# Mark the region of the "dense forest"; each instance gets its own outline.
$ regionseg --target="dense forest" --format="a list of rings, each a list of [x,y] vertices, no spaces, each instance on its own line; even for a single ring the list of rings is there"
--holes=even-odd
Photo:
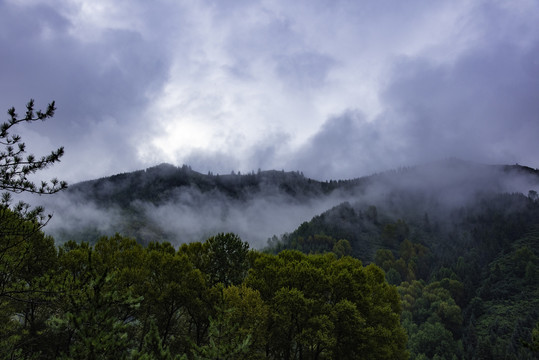
[[[263,192],[286,193],[292,203],[335,194],[350,199],[302,223],[294,232],[268,238],[267,246],[254,250],[236,234],[220,233],[201,241],[179,244],[134,232],[136,237],[121,235],[96,236],[91,242],[72,234],[72,240],[59,242],[44,234],[39,226],[4,208],[2,214],[2,313],[2,349],[7,358],[77,358],[298,359],[532,359],[537,356],[539,334],[539,198],[533,189],[539,177],[536,170],[520,166],[483,167],[452,160],[424,168],[408,168],[348,181],[316,182],[296,172],[262,172],[243,175],[201,175],[186,167],[161,166],[144,171],[73,185],[72,193],[94,194],[96,203],[123,202],[128,209],[139,195],[159,204],[184,185],[220,197],[225,190],[232,201],[243,203]],[[531,188],[525,196],[522,192],[505,192],[509,183]],[[456,176],[439,175],[441,165]],[[124,193],[110,185],[117,181]],[[135,218],[139,230],[145,222]]]
[[[383,207],[344,203],[304,223],[292,233],[271,239],[268,251],[276,253],[293,249],[308,253],[333,253],[341,255],[351,255],[368,263],[374,263],[382,268],[389,283],[396,286],[400,294],[403,308],[402,323],[408,334],[408,349],[413,359],[533,359],[538,355],[536,346],[535,353],[529,348],[534,330],[537,343],[539,312],[539,200],[534,190],[527,197],[520,193],[508,194],[491,193],[478,195],[477,199],[466,205],[440,211],[440,205],[432,212],[424,211],[422,196],[404,196],[414,205],[402,211],[403,204],[397,201],[403,194],[389,194]]]
[[[532,359],[537,356],[539,307],[539,199],[534,189],[526,195],[520,193],[476,192],[473,198],[455,203],[441,203],[439,188],[414,192],[408,187],[389,190],[370,202],[344,202],[300,225],[295,231],[268,239],[266,248],[255,250],[233,233],[220,233],[203,241],[174,245],[165,241],[142,241],[121,235],[103,236],[90,243],[76,239],[59,244],[42,232],[41,224],[3,207],[0,215],[2,244],[0,260],[2,275],[0,287],[1,345],[3,358],[89,358],[284,359],[460,359]],[[330,190],[307,180],[303,193],[322,194]],[[503,171],[527,173],[536,177],[535,171],[521,167],[506,167]],[[410,174],[406,169],[375,177],[382,182],[384,177]],[[361,191],[349,187],[346,192],[356,194]],[[351,182],[330,182],[334,187]],[[444,186],[445,193],[459,190]],[[292,173],[295,179],[304,179],[300,174]],[[367,180],[353,182],[364,186]]]
[[[249,250],[249,245],[233,234],[219,234],[202,242],[183,244],[178,250],[166,242],[141,245],[134,240],[118,235],[99,239],[95,244],[68,242],[57,248],[52,238],[35,229],[36,224],[22,220],[15,214],[5,208],[0,215],[2,230],[0,306],[0,352],[5,359],[55,358],[74,359],[262,359],[407,359],[405,328],[401,324],[401,301],[396,288],[385,281],[383,270],[374,265],[363,266],[360,260],[330,254],[307,255],[288,249],[275,255]]]

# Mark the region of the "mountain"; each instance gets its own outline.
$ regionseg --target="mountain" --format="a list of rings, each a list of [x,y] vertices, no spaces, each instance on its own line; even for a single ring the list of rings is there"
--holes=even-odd
[[[300,224],[344,202],[355,203],[379,207],[390,206],[391,211],[412,212],[422,215],[426,212],[441,212],[472,200],[480,193],[526,192],[538,188],[538,171],[520,165],[500,166],[476,164],[454,159],[390,171],[350,180],[319,181],[305,177],[300,172],[262,171],[240,174],[217,175],[200,173],[187,166],[178,167],[165,164],[142,170],[74,184],[65,192],[49,199],[41,204],[55,214],[47,229],[60,243],[70,239],[91,241],[101,235],[111,235],[117,232],[136,238],[139,242],[162,241],[178,243],[202,240],[218,232],[235,232],[255,247],[262,248],[271,236],[292,232]]]
[[[100,205],[119,204],[123,206],[128,206],[135,201],[148,201],[156,205],[163,204],[179,193],[195,190],[201,193],[218,193],[232,200],[244,201],[259,194],[266,195],[275,195],[284,194],[289,195],[290,199],[301,199],[319,196],[332,190],[327,183],[323,183],[306,178],[298,172],[270,171],[261,171],[257,173],[220,175],[204,174],[194,171],[188,166],[177,167],[169,164],[162,164],[145,170],[115,175],[110,177],[79,183],[70,187],[70,193],[90,198]]]
[[[153,241],[169,241],[175,244],[202,240],[218,232],[236,232],[256,247],[262,247],[269,236],[294,229],[300,222],[306,220],[343,200],[354,188],[355,181],[322,182],[307,178],[298,172],[270,171],[260,171],[256,173],[219,175],[198,173],[187,166],[177,167],[166,163],[147,169],[74,184],[65,192],[42,204],[55,214],[47,230],[60,242],[72,239],[78,240],[93,241],[101,235],[110,235],[118,232],[135,238],[142,243]]]
[[[50,198],[51,202],[42,204],[55,214],[46,229],[59,243],[70,240],[95,242],[100,235],[110,235],[117,232],[134,237],[138,242],[169,241],[175,245],[186,242],[203,240],[219,232],[234,232],[253,247],[276,253],[286,249],[310,253],[332,252],[338,257],[350,255],[366,263],[374,263],[383,269],[387,281],[398,289],[401,297],[402,315],[401,321],[408,334],[407,347],[412,359],[533,359],[538,355],[528,348],[532,342],[532,329],[539,333],[539,262],[539,171],[522,165],[483,165],[455,159],[398,169],[349,180],[319,181],[307,178],[298,172],[268,171],[224,175],[202,174],[186,166],[180,167],[164,164],[148,169],[75,184],[67,191]]]
[[[398,287],[403,308],[402,322],[408,332],[408,347],[412,359],[436,358],[441,359],[461,358],[468,359],[535,359],[538,354],[529,350],[532,331],[539,332],[539,199],[537,195],[538,170],[520,166],[480,166],[454,160],[445,162],[373,176],[366,196],[354,202],[345,202],[303,223],[291,233],[273,238],[267,251],[278,252],[289,249],[310,253],[334,252],[339,255],[351,255],[366,262],[373,262],[384,269],[388,281]],[[376,197],[371,196],[375,188],[379,191]]]

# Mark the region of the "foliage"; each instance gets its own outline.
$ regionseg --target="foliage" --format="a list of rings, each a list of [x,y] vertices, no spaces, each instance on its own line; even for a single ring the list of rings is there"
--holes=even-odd
[[[95,244],[67,242],[56,251],[51,240],[38,231],[34,240],[18,250],[28,253],[27,264],[13,270],[12,280],[4,286],[4,296],[0,297],[0,315],[6,324],[0,332],[0,345],[3,353],[11,357],[32,358],[113,359],[336,359],[359,358],[392,359],[406,358],[406,334],[400,323],[400,302],[396,288],[387,284],[382,270],[372,264],[364,268],[360,261],[346,256],[338,258],[334,255],[307,255],[287,250],[276,256],[252,251],[234,234],[220,234],[204,242],[186,245],[177,250],[167,243],[153,243],[143,246],[131,239],[118,235],[100,238]],[[19,292],[17,299],[9,298],[7,292],[25,288],[37,290],[30,293]],[[34,247],[44,256],[36,261]],[[214,260],[230,256],[236,262]],[[231,266],[244,270],[231,272]]]
[[[272,239],[270,251],[277,252],[292,248],[307,252],[329,252],[329,246],[321,247],[321,239],[344,238],[350,240],[353,255],[367,262],[373,261],[384,270],[387,282],[398,286],[403,308],[402,323],[408,334],[407,346],[412,359],[437,358],[533,359],[533,329],[538,320],[539,278],[539,202],[532,191],[527,197],[519,193],[511,194],[481,193],[466,205],[450,209],[436,208],[429,204],[423,193],[390,193],[386,202],[368,207],[363,204],[343,204],[302,224],[297,230],[278,239]]]
[[[220,283],[226,286],[233,285],[239,285],[246,276],[249,265],[247,261],[247,257],[249,246],[247,242],[243,242],[237,235],[230,233],[226,234],[221,233],[206,240],[205,245],[207,245],[208,259],[208,272],[210,275],[210,284]]]
[[[247,358],[250,349],[251,341],[251,334],[243,335],[238,330],[238,323],[233,323],[229,314],[232,309],[227,309],[222,305],[216,305],[216,318],[210,317],[208,331],[208,340],[206,344],[202,346],[195,346],[193,350],[194,358],[198,360],[206,360],[221,359],[226,360],[243,359]]]
[[[11,193],[19,193],[24,192],[42,194],[52,194],[67,188],[67,183],[54,178],[49,182],[43,181],[38,186],[30,180],[29,176],[52,165],[60,160],[64,153],[63,146],[47,155],[37,158],[32,154],[26,155],[26,144],[22,141],[21,136],[11,132],[17,125],[39,121],[43,121],[54,116],[56,110],[54,101],[49,104],[46,111],[34,110],[34,99],[27,102],[25,116],[20,118],[13,107],[8,110],[9,120],[0,125],[0,145],[4,146],[4,150],[0,151],[0,190],[4,191],[0,205],[3,209],[10,206],[12,200]],[[18,203],[13,209],[27,219],[38,219],[45,220],[42,208],[30,209],[28,205],[23,203]]]
[[[57,291],[53,277],[57,267],[57,256],[53,238],[44,236],[41,230],[50,217],[44,216],[42,207],[32,208],[21,201],[12,207],[12,195],[24,192],[40,194],[53,194],[68,187],[66,183],[56,179],[36,185],[29,177],[59,161],[64,151],[62,147],[45,156],[37,158],[32,154],[26,155],[26,146],[19,135],[12,132],[19,125],[43,120],[53,117],[55,110],[54,102],[50,103],[45,112],[34,110],[34,100],[29,100],[24,117],[19,117],[13,108],[8,110],[9,120],[0,125],[0,145],[4,147],[0,154],[0,191],[4,191],[0,200],[0,321],[3,325],[0,330],[0,353],[7,358],[26,358],[46,352],[45,347],[51,336],[51,332],[46,322],[53,308],[53,299]]]
[[[333,254],[321,255],[306,255],[293,251],[284,251],[276,255],[261,254],[254,263],[246,280],[246,284],[261,292],[262,298],[270,305],[270,315],[268,325],[270,355],[275,358],[291,359],[348,358],[406,358],[404,347],[407,337],[400,325],[400,307],[398,294],[395,289],[387,284],[380,269],[372,265],[364,268],[359,261],[348,257],[337,259]]]
[[[155,322],[151,322],[149,331],[145,336],[141,351],[135,350],[132,354],[132,358],[135,360],[185,360],[187,359],[186,355],[177,355],[173,357],[170,352],[169,348],[164,347],[162,340],[159,334],[158,328]]]
[[[0,353],[12,356],[22,356],[27,352],[32,352],[40,348],[42,344],[47,342],[48,334],[47,327],[45,323],[51,311],[53,298],[56,291],[52,277],[57,266],[57,255],[53,239],[46,236],[36,228],[34,223],[23,219],[9,209],[1,209],[0,229],[0,322],[5,325],[0,329]]]

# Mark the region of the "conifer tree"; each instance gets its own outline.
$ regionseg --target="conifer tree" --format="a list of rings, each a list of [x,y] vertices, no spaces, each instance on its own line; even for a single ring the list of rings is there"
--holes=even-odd
[[[26,145],[19,134],[12,133],[16,126],[25,123],[31,123],[48,119],[53,117],[56,110],[54,101],[47,105],[47,111],[35,110],[34,100],[32,99],[27,103],[25,115],[20,118],[13,106],[8,111],[9,119],[0,125],[0,146],[4,147],[0,152],[0,191],[4,191],[0,203],[1,208],[11,207],[13,193],[17,194],[22,192],[41,194],[52,194],[67,188],[67,183],[54,178],[48,182],[43,180],[38,186],[28,177],[47,168],[55,163],[59,162],[64,153],[64,147],[53,150],[50,154],[39,157],[26,153]],[[42,226],[46,222],[46,218],[43,214],[43,209],[39,207],[33,209],[27,204],[20,202],[12,208],[15,212],[30,220],[39,220]]]

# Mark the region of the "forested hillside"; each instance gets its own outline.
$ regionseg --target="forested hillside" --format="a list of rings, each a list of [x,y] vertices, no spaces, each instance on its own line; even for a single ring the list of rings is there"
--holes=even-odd
[[[167,241],[176,244],[193,241],[202,241],[218,232],[233,232],[245,239],[254,247],[262,248],[270,237],[293,231],[300,224],[325,211],[346,201],[352,203],[359,202],[367,206],[378,204],[391,193],[399,193],[401,198],[391,197],[392,201],[406,211],[405,207],[420,213],[436,211],[437,203],[456,206],[473,200],[477,191],[498,193],[527,192],[537,184],[537,175],[533,170],[520,166],[488,166],[451,159],[436,163],[400,169],[349,180],[319,181],[305,177],[299,172],[271,171],[259,171],[246,174],[233,173],[225,175],[199,173],[186,166],[178,167],[166,164],[143,170],[71,185],[67,191],[42,200],[42,205],[55,215],[46,229],[59,242],[75,239],[91,242],[103,235],[111,236],[118,232],[136,239],[140,242]]]
[[[539,203],[536,191],[532,189],[528,194],[498,192],[491,184],[456,201],[458,187],[433,188],[415,192],[407,188],[399,188],[378,198],[376,203],[343,203],[301,225],[293,232],[271,240],[267,250],[274,253],[289,249],[296,249],[306,253],[319,253],[332,252],[343,255],[351,255],[367,263],[373,262],[383,268],[388,282],[397,286],[401,296],[404,311],[402,321],[409,337],[408,346],[412,358],[445,359],[459,358],[476,359],[530,359],[535,358],[528,345],[532,342],[531,334],[539,319]],[[504,168],[504,171],[527,174],[536,179],[538,172],[517,166]],[[430,190],[445,191],[449,201],[443,201],[441,196],[432,197]]]
[[[82,359],[100,352],[132,358],[168,358],[175,355],[191,358],[216,358],[225,354],[238,359],[377,359],[534,359],[539,345],[539,171],[522,166],[490,166],[453,159],[344,181],[314,181],[297,172],[263,171],[248,174],[204,175],[186,167],[162,166],[74,185],[55,205],[68,205],[98,222],[100,210],[109,218],[108,229],[81,221],[78,229],[68,226],[53,228],[59,249],[51,238],[37,232],[9,249],[3,265],[10,275],[3,283],[3,316],[8,325],[2,336],[9,354],[77,357]],[[285,217],[298,222],[289,233],[263,233],[280,227],[260,228],[258,236],[267,238],[265,245],[252,238],[227,232],[230,227],[244,230],[263,221],[279,223]],[[207,227],[208,236],[199,241],[188,241],[191,222]],[[106,234],[115,228],[121,235]],[[247,250],[254,243],[259,250]]]
[[[139,242],[168,241],[176,244],[192,241],[201,241],[218,232],[233,232],[249,239],[250,243],[261,248],[268,237],[274,234],[295,228],[300,220],[305,220],[338,203],[354,190],[357,181],[322,182],[306,178],[300,172],[261,171],[244,174],[234,173],[226,175],[202,174],[186,166],[178,167],[166,164],[162,164],[148,169],[75,184],[55,198],[45,199],[43,205],[56,214],[48,230],[60,242],[72,239],[85,240],[91,242],[103,235],[112,235],[117,232],[136,238]],[[69,211],[77,207],[77,212]]]

